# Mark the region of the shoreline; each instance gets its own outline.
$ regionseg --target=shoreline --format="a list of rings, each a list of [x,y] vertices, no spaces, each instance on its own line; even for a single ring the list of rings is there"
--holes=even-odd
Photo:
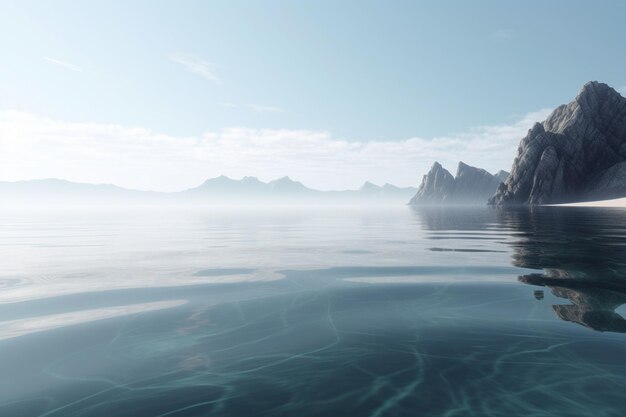
[[[622,197],[622,198],[603,200],[584,202],[557,204],[550,205],[548,206],[571,207],[605,207],[622,208],[626,208],[626,197]]]

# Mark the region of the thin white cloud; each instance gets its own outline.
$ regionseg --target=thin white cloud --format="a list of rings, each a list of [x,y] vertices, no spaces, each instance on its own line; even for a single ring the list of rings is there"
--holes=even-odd
[[[82,68],[74,64],[56,59],[48,57],[43,57],[44,60],[54,65],[65,68],[66,69],[77,72],[82,72]]]
[[[286,112],[286,110],[282,108],[273,106],[254,104],[248,104],[247,107],[255,111],[260,112],[278,113],[282,113]]]
[[[491,38],[498,41],[504,41],[509,39],[512,38],[513,34],[514,33],[510,30],[506,29],[500,29],[491,33]]]
[[[183,66],[190,72],[200,76],[205,79],[214,83],[219,84],[221,81],[215,70],[214,65],[208,62],[191,55],[181,54],[173,54],[169,56],[170,60]]]
[[[221,102],[217,105],[228,108],[243,108],[252,110],[256,112],[269,113],[284,113],[287,111],[280,107],[267,105],[253,104],[238,104],[230,102]]]
[[[548,115],[548,110],[541,110],[508,124],[475,127],[459,134],[426,139],[417,137],[393,141],[387,140],[354,141],[336,137],[325,131],[279,129],[253,129],[241,127],[226,128],[191,137],[165,135],[145,128],[106,124],[67,122],[14,111],[0,111],[0,180],[15,180],[56,177],[74,181],[97,183],[111,183],[131,188],[173,191],[195,186],[207,178],[223,175],[239,178],[250,174],[266,181],[287,175],[309,186],[322,189],[341,189],[358,187],[366,180],[381,183],[388,182],[403,186],[419,184],[421,177],[436,160],[452,171],[460,160],[494,172],[500,169],[510,169],[519,142],[534,122],[543,120]]]

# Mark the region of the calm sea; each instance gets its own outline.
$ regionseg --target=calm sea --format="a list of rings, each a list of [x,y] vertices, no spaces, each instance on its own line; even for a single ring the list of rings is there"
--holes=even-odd
[[[1,210],[0,215],[0,416],[92,417],[268,416],[626,416],[626,320],[621,316],[626,302],[626,210],[571,208],[500,210],[489,208],[398,208],[212,209]]]

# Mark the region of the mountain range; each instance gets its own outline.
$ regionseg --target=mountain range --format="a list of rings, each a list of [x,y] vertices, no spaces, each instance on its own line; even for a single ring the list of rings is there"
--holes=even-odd
[[[424,177],[419,188],[399,187],[389,184],[379,186],[366,181],[358,190],[324,191],[312,189],[286,176],[266,183],[254,177],[247,177],[237,180],[222,176],[207,180],[197,187],[178,192],[153,192],[124,189],[113,185],[77,183],[55,179],[9,182],[0,182],[0,196],[2,203],[35,204],[150,204],[155,203],[182,204],[235,204],[239,205],[260,204],[398,204],[423,205],[471,204],[512,205],[537,205],[626,197],[626,99],[606,84],[593,81],[584,85],[574,100],[568,104],[557,107],[543,122],[535,124],[521,141],[510,173],[503,171],[493,174],[459,161],[455,177],[436,161]]]
[[[225,176],[221,176],[207,180],[199,186],[179,192],[158,192],[133,190],[107,184],[96,184],[78,183],[56,179],[50,179],[10,182],[0,182],[0,194],[3,204],[35,205],[42,204],[77,204],[81,205],[126,204],[216,204],[222,205],[233,204],[241,205],[255,204],[404,204],[418,190],[413,187],[399,187],[389,184],[379,186],[366,181],[358,190],[328,191],[315,190],[289,178],[285,177],[266,183],[254,177],[245,177],[240,180],[233,179]]]

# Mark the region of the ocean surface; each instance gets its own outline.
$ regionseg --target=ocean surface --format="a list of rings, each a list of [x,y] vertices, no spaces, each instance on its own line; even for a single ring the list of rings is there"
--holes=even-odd
[[[0,210],[0,417],[199,416],[551,416],[626,416],[626,297],[626,209],[554,208],[499,210],[492,208],[394,208],[206,209]]]

